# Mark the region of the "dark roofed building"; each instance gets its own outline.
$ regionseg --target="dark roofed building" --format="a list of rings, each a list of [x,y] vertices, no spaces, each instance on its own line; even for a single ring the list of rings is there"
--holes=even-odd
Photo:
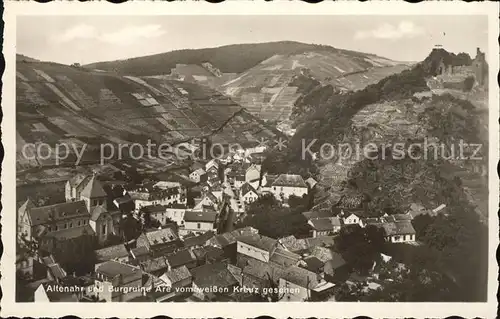
[[[208,264],[192,269],[191,272],[193,276],[193,279],[195,286],[202,289],[207,288],[218,287],[218,289],[227,289],[227,292],[222,294],[227,296],[228,294],[232,293],[232,288],[238,285],[238,282],[231,272],[229,271],[226,263],[216,263],[214,264]],[[202,300],[214,300],[217,296],[210,293],[205,293],[198,290],[194,295]]]
[[[177,252],[166,257],[169,267],[169,269],[173,269],[178,268],[182,266],[186,266],[189,269],[193,268],[197,266],[197,259],[194,253],[189,249],[185,249]]]
[[[279,247],[277,247],[273,252],[271,255],[270,260],[271,263],[274,263],[282,267],[296,266],[301,258],[301,256],[292,252],[291,252]]]
[[[114,260],[124,262],[128,261],[129,257],[129,254],[124,244],[118,244],[120,245],[116,245],[100,249],[95,251],[95,252],[97,259],[97,263],[102,263],[110,260]]]
[[[158,276],[164,273],[169,269],[167,260],[165,256],[161,256],[154,258],[145,260],[145,261],[140,262],[140,268],[144,271],[153,275]]]
[[[143,246],[147,248],[153,256],[162,254],[171,253],[182,246],[182,242],[180,241],[179,237],[175,231],[171,228],[166,228],[162,229],[147,231],[142,233],[137,240],[137,247]]]
[[[108,302],[122,301],[128,301],[142,295],[141,287],[143,287],[143,271],[138,267],[113,261],[109,261],[96,266],[95,290],[99,300],[104,300]],[[119,288],[121,287],[127,287],[127,290]]]
[[[184,237],[183,241],[185,247],[201,247],[206,245],[208,241],[216,235],[213,231],[209,231],[196,236]]]

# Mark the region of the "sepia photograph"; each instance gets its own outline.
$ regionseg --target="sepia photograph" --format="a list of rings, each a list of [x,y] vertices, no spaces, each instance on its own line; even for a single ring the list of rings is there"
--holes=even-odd
[[[473,302],[487,315],[497,288],[494,254],[498,244],[498,85],[498,18],[488,12],[495,6],[474,5],[477,13],[413,14],[407,10],[399,14],[325,14],[238,14],[188,14],[143,14],[107,12],[23,14],[13,12],[15,55],[10,61],[13,106],[2,122],[6,154],[2,183],[13,194],[2,196],[4,228],[11,228],[1,266],[7,263],[13,287],[7,293],[18,308],[50,310],[66,303],[68,312],[80,302],[100,303],[95,309],[112,309],[106,303],[169,303],[196,312],[186,301],[200,304],[231,303],[231,313],[245,316],[252,303],[280,305],[281,310],[302,303],[320,303],[330,309],[355,302],[401,304],[419,311],[416,302],[432,306],[448,302],[448,312]],[[132,316],[139,307],[126,305],[131,312],[122,314]]]

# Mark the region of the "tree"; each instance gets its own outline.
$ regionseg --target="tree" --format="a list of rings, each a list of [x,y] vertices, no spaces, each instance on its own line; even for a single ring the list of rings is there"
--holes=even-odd
[[[371,269],[376,259],[382,250],[385,241],[384,238],[383,229],[370,225],[365,228],[362,228],[358,225],[351,225],[351,227],[343,227],[340,232],[336,243],[337,247],[346,261],[348,263],[357,271],[362,274],[367,274]]]

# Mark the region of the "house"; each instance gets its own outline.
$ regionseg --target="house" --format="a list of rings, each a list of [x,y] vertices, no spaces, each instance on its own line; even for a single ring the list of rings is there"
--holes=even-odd
[[[243,265],[241,265],[242,269],[242,286],[250,288],[256,288],[262,291],[262,289],[267,288],[275,287],[278,285],[280,276],[284,271],[284,269],[276,264],[272,263],[263,262],[259,260],[253,259],[247,259]]]
[[[141,269],[137,267],[115,261],[109,261],[97,266],[95,270],[95,294],[99,300],[104,300],[107,302],[125,302],[140,296],[143,295],[142,287],[143,285],[143,273]]]
[[[258,199],[259,196],[257,192],[254,187],[253,187],[248,183],[244,183],[246,184],[243,184],[240,190],[240,198],[244,203],[249,204],[253,202]]]
[[[277,241],[271,238],[257,234],[251,234],[237,237],[237,253],[243,255],[251,257],[255,259],[260,260],[264,262],[269,262],[272,254],[277,246]]]
[[[286,269],[281,275],[279,279],[279,289],[282,289],[283,293],[280,297],[280,301],[303,301],[310,300],[322,294],[332,291],[335,285],[332,283],[326,281],[319,275],[309,270],[297,266],[293,266]]]
[[[129,260],[129,254],[124,244],[117,245],[111,246],[97,250],[95,250],[95,255],[97,259],[96,264],[97,265],[101,264],[108,261],[112,260],[125,263]]]
[[[218,174],[219,164],[218,160],[216,159],[211,159],[205,166],[205,170],[207,173],[211,170],[215,169],[216,174]]]
[[[169,268],[167,260],[165,256],[161,256],[157,257],[144,260],[139,263],[139,266],[144,272],[157,276],[161,275],[166,272]]]
[[[407,242],[416,242],[416,232],[412,225],[410,221],[397,221],[390,223],[381,223],[381,227],[384,229],[386,240],[394,243]]]
[[[205,170],[202,168],[198,168],[189,174],[189,178],[197,183],[198,183],[201,181],[201,177],[206,174]]]
[[[271,184],[271,188],[270,190],[278,200],[279,199],[286,201],[292,195],[299,197],[308,194],[308,186],[300,175],[288,174],[282,174]]]
[[[354,213],[352,213],[345,217],[344,216],[343,220],[344,225],[359,225],[360,227],[364,227],[364,224],[361,218],[361,217]]]
[[[195,268],[189,271],[192,273],[193,279],[194,296],[202,300],[216,300],[218,295],[224,295],[226,296],[232,293],[234,288],[238,285],[238,281],[228,269],[227,263],[215,263],[213,264],[207,264]],[[217,291],[213,291],[214,287],[217,287]]]
[[[186,182],[174,181],[160,181],[153,185],[153,189],[158,189],[163,190],[167,192],[167,194],[171,196],[170,202],[175,203],[186,204],[187,200],[187,187],[185,186]],[[179,179],[179,177],[176,178]]]
[[[316,180],[311,177],[310,177],[304,182],[310,187],[308,188],[312,189],[316,186],[317,182]]]
[[[183,294],[183,290],[189,291],[189,290],[192,286],[193,279],[192,275],[186,266],[181,266],[181,267],[169,270],[163,274],[160,278],[165,284],[169,293],[163,297],[161,301],[167,300],[172,298]]]
[[[55,253],[58,260],[64,261],[64,258],[70,256],[65,252],[79,252],[83,253],[87,252],[94,243],[95,237],[95,233],[89,225],[90,215],[85,200],[81,200],[73,202],[69,202],[40,207],[35,207],[29,198],[18,210],[18,229],[21,239],[27,241],[36,241],[41,249],[49,253]]]
[[[177,233],[171,228],[166,228],[162,229],[154,230],[144,232],[139,236],[136,243],[137,247],[146,247],[149,252],[154,256],[170,253],[175,251],[182,246],[182,242],[181,242]]]
[[[193,209],[193,211],[199,211],[203,210],[204,209],[202,208],[207,206],[217,208],[217,206],[218,202],[216,197],[211,193],[206,193],[205,196],[202,197],[201,200],[198,201]]]
[[[291,235],[286,237],[278,239],[279,244],[285,249],[292,252],[297,253],[301,253],[307,249],[307,244],[305,239],[297,239],[295,236]]]
[[[164,189],[156,187],[150,183],[149,184],[143,185],[128,191],[129,196],[131,197],[134,202],[136,210],[140,210],[142,207],[154,205],[167,205],[175,203],[186,204],[187,202],[187,191],[183,188],[168,188]]]
[[[312,228],[312,236],[315,237],[323,236],[327,236],[340,231],[341,227],[341,223],[340,218],[336,217],[332,217],[328,218],[319,218],[311,219],[307,222]]]
[[[60,290],[61,286],[60,286],[55,282],[47,281],[43,281],[45,282],[40,283],[36,289],[34,293],[34,302],[78,302],[77,291],[70,291],[70,288]]]
[[[204,210],[202,211],[186,211],[184,217],[184,226],[180,230],[181,235],[186,235],[190,233],[198,234],[203,233],[209,231],[216,231],[217,227],[216,225],[217,221],[218,213],[214,211]]]
[[[166,215],[165,217],[175,222],[177,225],[181,226],[184,222],[184,215],[187,209],[187,206],[183,204],[173,204],[166,206]]]
[[[135,203],[134,201],[128,193],[127,193],[122,196],[118,197],[113,200],[113,204],[117,207],[120,212],[125,213],[129,213],[134,211],[135,209]]]
[[[196,257],[197,261],[197,265],[199,266],[203,265],[207,263],[226,262],[230,261],[226,258],[225,253],[223,249],[212,246],[207,246],[205,247],[201,247],[193,249],[193,252]]]
[[[250,167],[247,168],[245,174],[245,182],[247,183],[251,183],[255,181],[259,181],[261,176],[261,165],[253,164],[251,164]]]
[[[168,270],[169,270],[185,266],[189,269],[195,268],[197,265],[197,260],[196,256],[191,249],[184,249],[176,252],[167,256],[166,257],[167,262],[168,266]]]

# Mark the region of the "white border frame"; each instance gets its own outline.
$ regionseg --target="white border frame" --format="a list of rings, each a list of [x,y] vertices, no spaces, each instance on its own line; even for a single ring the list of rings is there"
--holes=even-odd
[[[202,2],[175,2],[171,3],[138,1],[118,5],[105,2],[84,3],[64,1],[54,1],[50,3],[21,2],[5,1],[4,53],[6,66],[3,78],[2,107],[4,114],[2,126],[5,153],[1,179],[3,187],[2,236],[4,251],[1,264],[3,298],[1,304],[3,316],[59,317],[70,314],[82,317],[151,317],[162,314],[172,317],[216,317],[245,318],[267,315],[275,317],[353,317],[362,315],[374,317],[445,317],[455,315],[466,317],[477,316],[487,318],[496,317],[496,301],[498,267],[495,257],[498,241],[499,180],[496,171],[499,155],[499,104],[499,91],[497,81],[499,66],[499,50],[497,41],[499,33],[499,4],[494,2],[427,2],[416,4],[388,1],[359,3],[352,1],[333,2],[325,1],[314,5],[302,2],[276,0],[272,2],[228,2],[217,4]],[[94,303],[90,306],[85,303],[55,303],[50,304],[28,303],[15,303],[15,227],[16,187],[11,187],[16,181],[15,108],[15,65],[16,15],[23,15],[304,15],[444,15],[487,15],[489,47],[488,53],[490,69],[489,76],[489,157],[489,268],[488,303],[361,303],[336,302],[332,303],[280,303],[197,303],[195,307],[192,303],[149,303],[144,307],[140,307],[141,303]],[[456,22],[462,24],[467,19]]]

